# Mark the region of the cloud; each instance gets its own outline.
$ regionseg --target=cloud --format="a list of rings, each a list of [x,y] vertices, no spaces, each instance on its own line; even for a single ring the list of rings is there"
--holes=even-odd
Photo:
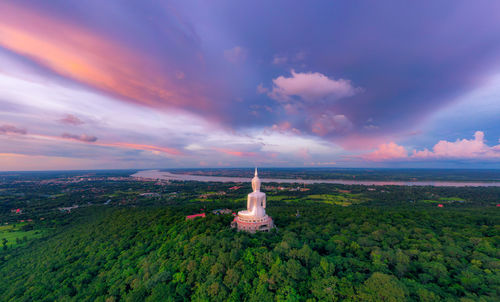
[[[97,137],[93,136],[90,136],[86,134],[78,135],[68,133],[64,133],[60,136],[65,139],[76,140],[84,142],[93,142],[97,141]]]
[[[307,54],[305,51],[301,51],[297,52],[294,58],[295,61],[301,61],[305,59]]]
[[[297,153],[297,156],[305,160],[311,160],[311,156],[310,152],[308,148],[300,148]]]
[[[311,125],[311,131],[316,134],[322,136],[333,133],[344,133],[350,130],[353,126],[350,120],[346,116],[339,114],[335,114],[331,112],[324,112],[319,117],[315,118]]]
[[[374,151],[361,157],[370,161],[385,161],[402,159],[415,160],[440,159],[444,160],[451,159],[491,159],[500,158],[500,144],[495,146],[488,146],[484,141],[484,133],[481,131],[476,131],[474,135],[474,139],[458,139],[454,142],[452,142],[441,140],[430,150],[426,149],[420,151],[414,150],[409,156],[407,151],[404,147],[392,142],[386,144],[382,144]]]
[[[239,63],[245,61],[246,57],[247,57],[247,53],[246,49],[245,49],[240,46],[236,46],[232,48],[224,51],[224,56],[226,60],[232,63]]]
[[[398,159],[403,159],[408,157],[408,154],[405,148],[392,142],[385,144],[381,144],[376,150],[372,152],[362,156],[365,160],[374,161],[384,161]]]
[[[117,142],[113,142],[111,143],[99,143],[98,145],[102,146],[115,147],[131,149],[138,150],[142,150],[151,151],[154,153],[164,153],[172,155],[183,155],[183,154],[180,150],[173,148],[157,146],[152,145],[140,144],[133,143]]]
[[[11,134],[18,135],[23,135],[27,134],[27,130],[23,128],[19,128],[12,125],[1,125],[0,128],[0,134],[9,135],[13,135]]]
[[[185,78],[185,73],[181,71],[177,71],[175,74],[175,77],[179,80],[181,80]]]
[[[420,151],[414,150],[412,157],[424,159],[429,158],[457,158],[470,159],[479,158],[483,159],[494,158],[500,158],[500,145],[492,146],[491,147],[485,144],[484,139],[484,133],[481,131],[476,131],[474,135],[474,139],[467,140],[467,139],[458,140],[452,142],[441,140],[433,147],[432,152],[427,149]]]
[[[251,152],[239,151],[229,149],[221,148],[214,148],[214,150],[215,150],[228,155],[240,157],[255,157],[257,154],[255,152]]]
[[[155,61],[152,56],[147,56],[136,50],[107,36],[102,32],[79,25],[72,20],[60,16],[56,17],[37,10],[11,3],[1,2],[0,7],[0,46],[12,52],[29,59],[59,75],[121,98],[123,100],[151,107],[203,109],[214,108],[207,103],[208,98],[203,92],[208,86],[196,82],[178,81],[180,73],[163,68],[166,65],[176,65],[175,59],[165,56]],[[191,62],[197,60],[191,57]]]
[[[33,155],[14,153],[0,153],[0,171],[10,171],[33,170],[55,170],[63,168],[68,169],[97,169],[105,166],[109,168],[114,167],[109,165],[110,161],[109,160],[103,161],[97,160],[94,158],[85,159],[73,157],[52,156],[44,155]]]
[[[272,61],[272,64],[276,65],[280,65],[285,64],[289,62],[297,63],[304,60],[306,57],[306,52],[304,51],[299,51],[292,56],[280,54],[275,54]]]
[[[363,128],[367,130],[375,130],[379,129],[379,127],[375,125],[371,124],[364,126]]]
[[[72,125],[76,126],[84,124],[84,122],[80,119],[74,115],[70,114],[66,114],[64,118],[63,118],[58,121],[64,124]]]
[[[257,87],[257,93],[260,94],[264,94],[270,91],[269,90],[269,89],[265,87],[264,87],[262,83],[260,83]]]
[[[359,92],[361,89],[352,86],[350,80],[341,79],[335,80],[317,72],[298,73],[291,69],[291,77],[280,76],[272,80],[273,82],[273,89],[267,94],[272,98],[280,102],[290,102],[293,97],[298,97],[303,100],[308,102],[312,102],[324,99],[335,100],[351,96]]]
[[[286,63],[288,60],[289,59],[285,56],[281,55],[275,55],[273,58],[272,64],[279,65]]]
[[[269,130],[283,134],[289,133],[293,133],[299,135],[301,134],[301,131],[293,127],[291,123],[287,121],[285,121],[278,124],[273,124],[272,127],[266,129],[266,131]]]

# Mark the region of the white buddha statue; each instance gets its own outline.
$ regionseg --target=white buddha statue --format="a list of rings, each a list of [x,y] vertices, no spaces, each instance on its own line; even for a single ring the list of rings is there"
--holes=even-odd
[[[256,167],[254,177],[252,180],[252,185],[253,193],[248,194],[247,203],[247,210],[241,211],[237,214],[242,218],[246,220],[263,219],[266,215],[265,209],[266,207],[266,194],[260,191],[261,182],[258,176],[257,168]]]
[[[260,231],[269,231],[275,227],[272,218],[266,214],[265,207],[266,209],[266,194],[260,191],[261,182],[258,176],[257,167],[255,170],[255,175],[252,181],[253,193],[248,194],[247,203],[247,210],[239,211],[237,216],[234,219],[231,224],[233,228],[237,227],[238,231],[245,231],[253,233]]]

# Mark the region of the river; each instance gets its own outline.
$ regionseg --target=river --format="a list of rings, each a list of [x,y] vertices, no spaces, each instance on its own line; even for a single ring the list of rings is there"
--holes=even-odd
[[[262,183],[287,183],[310,184],[324,183],[335,184],[377,186],[393,185],[408,186],[425,186],[448,187],[500,187],[500,182],[462,181],[464,182],[452,181],[385,181],[363,180],[326,179],[291,179],[269,178],[261,178]],[[151,179],[161,179],[166,180],[189,181],[212,182],[250,182],[252,177],[234,177],[208,176],[184,174],[175,174],[168,172],[156,170],[142,170],[130,176],[133,177]]]

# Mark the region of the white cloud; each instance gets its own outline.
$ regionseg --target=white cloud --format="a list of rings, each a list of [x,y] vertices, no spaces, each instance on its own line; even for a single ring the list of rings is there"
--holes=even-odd
[[[263,144],[261,150],[264,152],[276,152],[280,154],[295,156],[301,152],[307,147],[309,153],[313,155],[322,155],[330,157],[341,152],[342,149],[330,142],[326,142],[320,139],[314,137],[295,135],[289,132],[271,131],[265,131],[258,133],[254,133],[251,135]]]

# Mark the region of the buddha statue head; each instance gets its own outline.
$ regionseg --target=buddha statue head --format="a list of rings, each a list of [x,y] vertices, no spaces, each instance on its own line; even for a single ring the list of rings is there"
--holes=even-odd
[[[257,168],[255,168],[255,172],[254,177],[252,180],[252,188],[254,192],[260,192],[261,181],[260,180],[258,176]]]

